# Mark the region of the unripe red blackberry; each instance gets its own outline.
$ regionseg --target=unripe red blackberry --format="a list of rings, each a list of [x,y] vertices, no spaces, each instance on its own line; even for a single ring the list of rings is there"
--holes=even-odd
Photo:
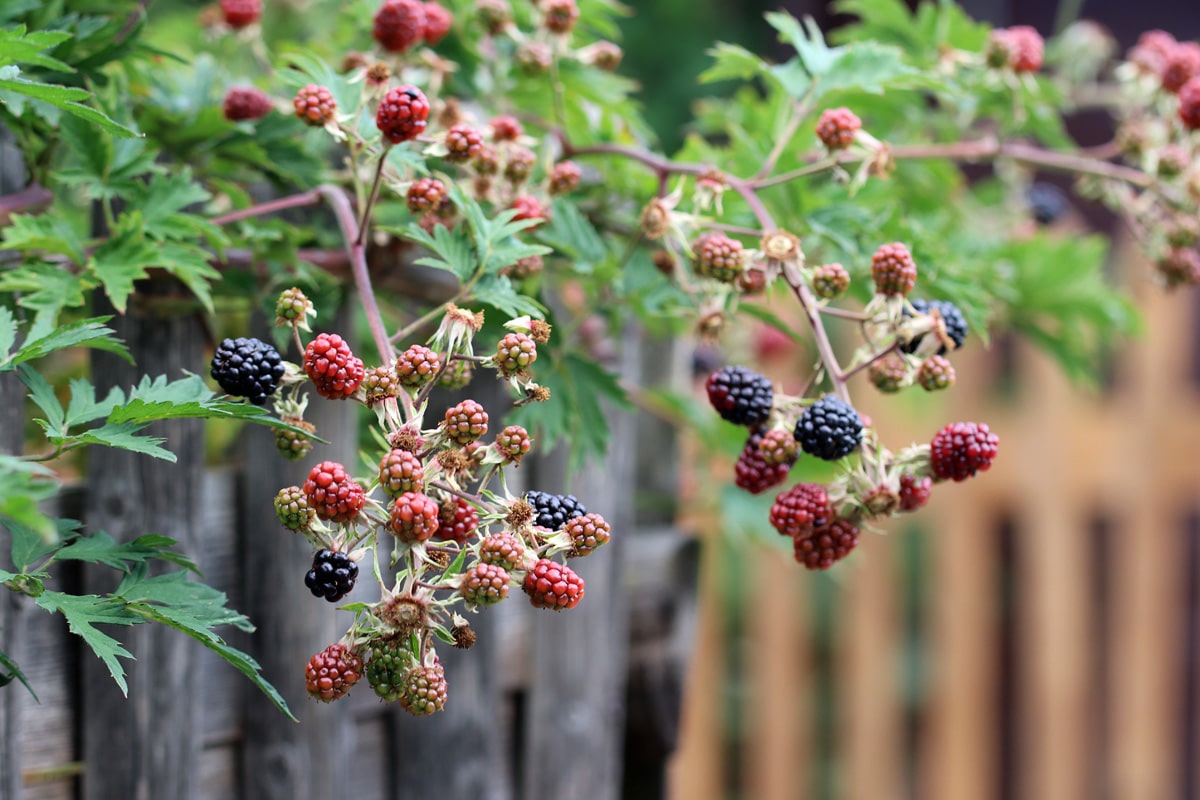
[[[881,245],[872,256],[872,276],[877,293],[889,296],[905,296],[911,292],[917,280],[917,268],[910,252],[902,242]]]
[[[254,87],[234,87],[229,89],[224,99],[222,108],[224,117],[230,121],[258,120],[271,111],[272,107],[271,101],[265,93]]]
[[[759,429],[752,429],[734,466],[735,485],[752,494],[758,494],[770,488],[777,486],[785,481],[790,470],[791,463],[767,463],[759,449],[764,433]]]
[[[350,559],[347,553],[322,548],[314,555],[311,567],[305,576],[305,585],[315,597],[320,597],[329,602],[337,602],[352,591],[355,585],[359,570],[358,565]]]
[[[495,533],[487,536],[481,541],[479,549],[479,558],[481,562],[500,566],[510,572],[520,569],[523,565],[525,548],[520,539],[509,533]]]
[[[447,149],[446,160],[458,163],[465,163],[477,157],[481,152],[483,145],[483,140],[480,132],[467,124],[456,124],[448,129],[445,135],[444,142]]]
[[[380,102],[376,114],[376,125],[386,139],[393,144],[411,140],[420,135],[425,130],[430,109],[428,100],[420,89],[411,85],[403,85],[389,90]]]
[[[484,28],[490,35],[495,36],[501,33],[512,23],[513,15],[510,7],[506,0],[476,0],[475,9],[476,17]]]
[[[398,699],[401,706],[408,712],[416,716],[425,716],[442,710],[447,700],[447,685],[443,668],[439,665],[414,667],[405,674],[402,692]]]
[[[925,359],[918,370],[916,378],[918,384],[927,391],[936,391],[945,389],[953,385],[956,376],[955,371],[950,361],[943,356],[933,355]]]
[[[728,366],[711,374],[706,382],[706,392],[710,403],[722,418],[735,424],[753,426],[765,422],[770,414],[774,398],[772,385],[767,378],[743,366]]]
[[[448,409],[444,416],[443,429],[449,438],[461,445],[467,445],[479,439],[487,432],[488,420],[488,414],[480,404],[472,399],[466,399]]]
[[[777,496],[769,515],[770,524],[782,535],[794,537],[807,536],[816,528],[824,527],[834,514],[824,485],[808,483],[800,483]]]
[[[298,91],[293,101],[293,105],[296,116],[311,126],[318,127],[331,123],[335,118],[337,104],[330,90],[326,87],[315,84],[309,84]]]
[[[506,461],[515,465],[519,465],[522,457],[531,451],[531,441],[528,431],[520,425],[511,425],[504,428],[497,437],[494,445]]]
[[[445,184],[436,178],[423,177],[413,181],[410,185],[406,195],[407,208],[414,214],[419,214],[439,209],[446,200],[447,192]]]
[[[361,486],[350,477],[342,464],[332,461],[325,461],[312,468],[303,488],[309,507],[313,508],[320,519],[337,523],[349,522],[357,516],[365,504],[365,494]]]
[[[569,193],[579,186],[582,175],[581,170],[577,164],[571,161],[562,161],[555,164],[550,173],[548,191],[551,196]]]
[[[291,486],[279,490],[274,499],[274,506],[277,517],[282,525],[289,530],[296,531],[304,531],[310,528],[316,518],[316,511],[309,506],[306,496],[301,488],[296,486]]]
[[[316,429],[314,425],[300,418],[292,416],[283,416],[282,421],[306,432],[308,436],[292,430],[278,428],[274,429],[275,444],[279,453],[288,460],[295,461],[301,459],[309,453],[313,446],[312,434],[315,434]]]
[[[518,212],[513,217],[513,221],[524,220],[547,220],[550,215],[548,209],[544,208],[538,199],[530,195],[523,195],[515,198],[510,207]]]
[[[537,156],[533,151],[525,147],[513,147],[508,153],[504,173],[504,177],[513,184],[519,184],[525,181],[531,174],[537,162]]]
[[[261,18],[262,6],[261,0],[220,0],[220,8],[224,22],[231,28],[240,29],[248,26],[256,22]]]
[[[810,534],[796,537],[794,543],[794,555],[796,561],[811,570],[825,570],[849,554],[857,544],[859,533],[858,527],[848,520],[836,517],[827,525],[814,529]]]
[[[480,521],[476,508],[461,497],[451,497],[443,501],[439,507],[439,526],[436,538],[447,541],[454,541],[460,544],[464,543],[477,531]]]
[[[908,376],[909,366],[903,356],[893,352],[873,362],[868,369],[869,380],[879,391],[890,394],[898,392],[904,387]]]
[[[572,548],[567,557],[579,557],[588,555],[611,539],[611,527],[600,514],[591,513],[569,520],[566,524],[565,529],[572,542]]]
[[[1164,90],[1176,94],[1191,79],[1200,76],[1200,44],[1193,42],[1180,42],[1170,50],[1164,63],[1160,77]]]
[[[404,386],[411,388],[420,388],[432,380],[437,374],[441,364],[439,355],[434,351],[422,345],[412,345],[399,356],[395,367],[395,371],[400,382]]]
[[[532,277],[541,273],[544,269],[544,261],[542,255],[534,255],[522,258],[502,270],[502,274],[507,275],[510,279],[519,281]]]
[[[386,0],[373,17],[373,38],[387,51],[397,53],[406,51],[423,39],[426,27],[426,16],[424,4],[418,0]]]
[[[500,161],[497,149],[489,143],[484,143],[472,162],[472,166],[477,174],[477,192],[479,187],[478,182],[498,173],[500,168]],[[484,181],[487,187],[480,193],[485,195],[490,187],[490,181]]]
[[[502,377],[507,378],[523,374],[537,359],[537,350],[536,345],[532,338],[527,334],[516,332],[510,332],[503,337],[498,344],[495,358],[496,368]]]
[[[740,292],[745,295],[759,295],[765,290],[767,281],[767,276],[764,269],[754,266],[747,269],[738,275],[734,283]]]
[[[762,434],[758,442],[759,453],[764,462],[769,465],[786,464],[790,467],[797,460],[799,453],[798,445],[790,431],[776,428],[767,431]]]
[[[367,406],[372,407],[389,398],[396,398],[399,394],[399,383],[393,370],[385,366],[379,366],[366,371],[361,387],[364,392],[364,399]]]
[[[818,138],[830,152],[848,148],[853,144],[856,134],[862,127],[862,120],[846,107],[826,109],[822,114],[816,126],[816,134]]]
[[[839,263],[831,263],[816,267],[813,272],[811,282],[813,290],[817,297],[823,299],[836,299],[842,296],[847,291],[850,281],[850,277],[846,269]]]
[[[528,595],[533,606],[539,608],[548,608],[558,611],[568,608],[573,608],[583,598],[585,591],[584,581],[571,568],[542,557],[527,573],[523,582],[522,589]]]
[[[303,365],[306,373],[312,381],[317,392],[324,397],[331,399],[344,399],[352,396],[361,384],[365,376],[363,361],[354,356],[347,343],[337,334],[321,333],[307,345]]]
[[[496,565],[481,562],[475,564],[464,572],[458,591],[470,605],[493,605],[505,599],[509,593],[510,575],[504,568]]]
[[[424,488],[424,465],[415,453],[400,449],[391,449],[381,460],[379,466],[379,486],[390,497],[397,497],[407,492],[422,492]]]
[[[619,46],[610,41],[598,41],[580,50],[578,55],[582,61],[604,71],[613,72],[619,67],[623,57],[623,51]]]
[[[797,423],[793,434],[804,452],[824,460],[835,461],[848,455],[858,448],[862,440],[863,424],[860,415],[853,407],[835,395],[830,394],[821,398],[804,410]]]
[[[914,511],[926,505],[932,492],[932,477],[917,477],[909,473],[905,473],[900,476],[900,490],[899,494],[900,510],[904,512]]]
[[[571,31],[579,17],[579,10],[574,0],[546,0],[543,7],[544,11],[543,26],[552,33],[565,34]]]
[[[960,422],[947,425],[933,437],[930,446],[930,468],[936,480],[953,480],[959,483],[981,471],[989,469],[997,454],[999,440],[997,435],[991,432],[986,424],[969,422]]]
[[[1178,94],[1179,103],[1178,114],[1179,118],[1185,127],[1192,131],[1200,130],[1200,77],[1195,77],[1182,86]]]
[[[439,509],[437,503],[427,496],[418,492],[405,492],[394,500],[389,517],[388,528],[399,540],[411,543],[422,542],[430,539],[439,529]]]
[[[508,115],[500,115],[493,118],[489,123],[492,133],[493,140],[497,142],[511,141],[515,141],[522,136],[524,132],[521,124],[514,116]]]
[[[1190,247],[1171,247],[1165,255],[1155,262],[1155,268],[1169,290],[1182,286],[1191,286],[1200,285],[1200,250]]]
[[[743,246],[741,242],[730,238],[721,233],[711,232],[702,235],[692,244],[696,259],[696,273],[701,276],[728,283],[733,281],[745,270]]]
[[[1177,45],[1177,41],[1173,35],[1161,30],[1152,30],[1141,33],[1138,41],[1129,51],[1126,56],[1127,60],[1137,66],[1142,72],[1153,75],[1160,75],[1170,54]]]
[[[347,694],[352,686],[360,679],[363,673],[362,659],[350,648],[340,642],[330,645],[312,657],[305,668],[306,690],[310,696],[327,703],[339,699]]]
[[[1044,58],[1044,44],[1042,36],[1033,27],[1022,25],[1006,28],[1002,32],[1006,40],[1007,56],[1007,65],[1016,73],[1036,72],[1041,69]]]
[[[423,7],[425,18],[425,25],[423,33],[423,38],[426,44],[433,46],[439,43],[449,32],[453,24],[453,15],[443,6],[436,2],[424,2]]]

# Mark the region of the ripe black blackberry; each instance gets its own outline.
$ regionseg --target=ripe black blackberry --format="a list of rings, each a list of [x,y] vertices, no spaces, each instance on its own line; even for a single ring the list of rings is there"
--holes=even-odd
[[[805,410],[796,424],[794,436],[804,452],[824,460],[833,461],[848,455],[858,447],[862,439],[862,421],[857,411],[844,401],[833,395],[826,395]]]
[[[1061,218],[1068,208],[1069,202],[1063,191],[1053,184],[1044,182],[1036,182],[1030,186],[1026,193],[1026,198],[1031,216],[1038,223],[1042,225],[1049,225]]]
[[[765,422],[769,416],[773,402],[773,387],[767,378],[743,366],[727,366],[709,375],[706,384],[706,390],[711,404],[723,419],[736,424],[752,426]]]
[[[240,337],[236,339],[225,338],[217,348],[211,363],[211,375],[227,394],[244,397],[255,405],[263,405],[278,387],[285,370],[280,354],[273,346],[255,338]]]
[[[921,314],[930,314],[935,310],[939,312],[944,324],[946,333],[958,349],[962,346],[968,334],[968,327],[964,316],[959,308],[954,304],[948,301],[917,299],[910,300],[913,308]],[[912,353],[916,351],[925,335],[914,338],[901,346],[901,350],[906,353]],[[947,347],[943,346],[938,350],[937,355],[946,355]]]
[[[538,491],[530,491],[525,495],[525,499],[533,508],[536,515],[533,523],[549,530],[556,531],[563,528],[568,521],[578,517],[582,517],[588,513],[583,504],[573,495],[560,495]]]
[[[346,553],[322,549],[314,555],[312,567],[305,576],[305,584],[314,596],[322,597],[330,602],[336,602],[353,590],[358,573],[358,565],[349,559]]]

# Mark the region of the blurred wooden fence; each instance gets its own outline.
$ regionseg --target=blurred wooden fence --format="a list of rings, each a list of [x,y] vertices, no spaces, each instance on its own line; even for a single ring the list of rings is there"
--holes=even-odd
[[[698,638],[685,701],[682,744],[671,767],[671,796],[680,800],[728,799],[921,800],[1169,800],[1200,797],[1200,298],[1187,291],[1168,296],[1146,282],[1148,271],[1132,274],[1147,323],[1146,335],[1115,356],[1110,386],[1095,395],[1070,386],[1048,359],[1018,344],[982,352],[977,341],[955,359],[959,380],[942,403],[872,398],[867,408],[888,442],[925,441],[946,421],[985,420],[1001,437],[1000,457],[991,471],[962,484],[937,487],[926,510],[886,525],[886,536],[864,534],[856,554],[830,576],[807,573],[782,548],[754,547],[732,563],[707,525]],[[729,583],[740,584],[746,601],[731,609]],[[864,382],[855,399],[876,394]]]

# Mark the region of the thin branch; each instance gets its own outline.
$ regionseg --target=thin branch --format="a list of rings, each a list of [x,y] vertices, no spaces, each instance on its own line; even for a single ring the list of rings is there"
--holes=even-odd
[[[288,209],[311,206],[320,202],[322,197],[320,189],[314,189],[306,192],[269,201],[215,217],[210,220],[213,224],[223,225],[244,219],[265,215]]]

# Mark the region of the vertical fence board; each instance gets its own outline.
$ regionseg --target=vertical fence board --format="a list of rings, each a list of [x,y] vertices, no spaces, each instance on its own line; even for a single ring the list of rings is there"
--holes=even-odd
[[[0,687],[0,800],[19,800],[22,796],[22,744],[21,729],[22,707],[25,703],[26,688],[15,681],[5,687]],[[24,388],[14,373],[0,374],[0,452],[8,454],[21,452],[23,432]],[[26,598],[4,589],[0,595],[0,650],[24,670],[28,670],[23,643]],[[8,567],[11,536],[7,529],[0,525],[0,563]]]
[[[283,528],[274,514],[273,499],[278,490],[289,485],[302,485],[311,467],[323,460],[341,461],[353,475],[363,473],[357,454],[356,403],[327,400],[313,394],[306,416],[330,444],[316,444],[309,456],[294,463],[284,461],[275,449],[272,432],[261,427],[246,430],[241,438],[244,449],[241,511],[242,609],[258,627],[246,645],[262,667],[262,674],[279,690],[301,723],[288,721],[252,684],[244,683],[241,708],[244,736],[241,749],[242,797],[246,800],[317,800],[339,795],[346,785],[354,740],[353,718],[338,704],[322,704],[306,696],[303,671],[310,657],[341,637],[349,616],[309,592],[302,580],[312,561],[313,551],[304,538]],[[360,578],[367,594],[358,587],[346,602],[377,599],[371,592],[369,573]],[[349,316],[342,312],[332,326],[338,330],[350,330]]]
[[[606,409],[612,437],[607,454],[583,467],[573,481],[587,509],[602,514],[615,531],[612,542],[589,556],[573,560],[571,565],[585,581],[585,597],[577,607],[561,613],[537,609],[531,622],[533,653],[525,743],[523,795],[531,800],[553,796],[611,800],[618,798],[621,784],[621,743],[627,636],[626,606],[618,566],[623,536],[631,535],[635,440],[632,414]],[[562,491],[563,469],[551,458],[539,463],[534,486],[543,491]],[[628,328],[622,344],[622,374],[627,374],[638,361],[637,332]]]
[[[784,549],[759,549],[750,560],[755,589],[746,603],[748,633],[745,652],[748,726],[743,757],[746,765],[743,796],[760,800],[802,800],[810,795],[813,745],[812,651],[809,626],[810,602],[806,579],[811,578]]]
[[[845,608],[846,618],[840,647],[842,652],[837,674],[843,679],[842,738],[845,796],[849,800],[899,800],[904,795],[903,764],[903,709],[899,701],[901,666],[899,655],[901,620],[898,612],[901,594],[895,584],[896,544],[893,536],[874,536],[864,531],[860,552],[847,570]]]
[[[197,797],[201,706],[196,657],[202,646],[182,634],[159,625],[143,625],[121,630],[121,637],[138,661],[125,663],[129,674],[129,698],[124,698],[101,663],[86,654],[83,687],[83,748],[86,767],[83,783],[84,800],[155,800],[166,797],[181,800]],[[179,461],[173,465],[138,454],[96,447],[89,451],[86,515],[89,531],[104,530],[121,541],[152,532],[174,537],[184,552],[196,554],[204,455],[202,422],[191,420],[172,420],[152,425],[146,432],[163,437]],[[182,291],[172,280],[140,283],[127,314],[115,317],[110,324],[127,343],[137,363],[135,367],[106,352],[92,351],[93,379],[101,398],[113,387],[127,388],[145,374],[178,377],[182,368],[196,368],[201,363],[205,332],[195,316],[162,317],[139,308],[141,302]],[[88,591],[108,591],[114,587],[112,571],[89,570]]]

